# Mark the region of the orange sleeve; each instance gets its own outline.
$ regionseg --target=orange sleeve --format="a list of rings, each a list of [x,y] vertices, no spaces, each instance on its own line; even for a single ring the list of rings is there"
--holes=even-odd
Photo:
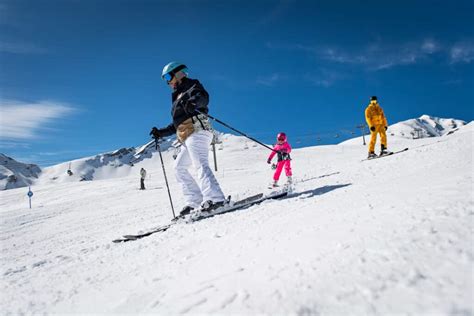
[[[368,125],[370,127],[372,126],[371,115],[369,107],[367,107],[365,111],[365,118]]]
[[[386,119],[383,109],[381,109],[383,119],[384,123],[385,124],[383,125],[388,127],[387,119]]]

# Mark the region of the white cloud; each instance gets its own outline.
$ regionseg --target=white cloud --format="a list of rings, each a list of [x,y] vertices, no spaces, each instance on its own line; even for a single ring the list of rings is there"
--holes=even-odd
[[[328,88],[332,86],[337,82],[339,81],[347,78],[347,76],[339,72],[328,69],[321,69],[315,73],[304,75],[305,79],[312,83],[313,85],[321,87]]]
[[[45,130],[51,129],[51,124],[55,121],[64,117],[74,112],[74,108],[66,104],[50,101],[42,101],[35,103],[27,103],[15,101],[6,101],[2,100],[0,103],[0,140],[25,140],[36,139],[43,135]]]
[[[283,78],[280,74],[276,73],[271,74],[271,75],[263,77],[259,77],[256,82],[257,82],[257,84],[266,86],[271,87],[275,85],[275,83],[283,79]]]
[[[419,44],[387,45],[383,45],[379,43],[373,43],[361,49],[356,49],[352,51],[348,51],[342,48],[331,46],[311,46],[298,44],[294,45],[275,45],[267,42],[266,46],[271,49],[285,49],[301,51],[311,54],[322,60],[342,64],[361,65],[373,70],[378,70],[390,68],[399,65],[405,65],[415,63],[426,55],[439,49],[437,45],[434,41],[425,40],[423,43]]]
[[[473,61],[474,59],[474,44],[472,43],[465,42],[463,43],[458,43],[454,45],[453,46],[450,51],[450,59],[451,63],[469,63]]]
[[[326,48],[315,50],[316,55],[320,58],[330,61],[338,63],[349,64],[362,64],[367,63],[367,57],[363,55],[355,54],[351,54],[343,51],[337,48],[332,47],[330,48]]]
[[[4,53],[21,54],[44,54],[48,52],[47,50],[41,47],[35,45],[31,43],[21,42],[0,42],[0,52]]]
[[[374,42],[364,47],[355,48],[350,50],[340,47],[318,45],[314,46],[298,44],[284,44],[266,43],[266,47],[270,49],[280,49],[298,51],[304,52],[312,55],[322,60],[340,64],[357,65],[365,67],[369,70],[376,71],[392,68],[397,66],[417,64],[422,61],[427,60],[434,54],[444,54],[445,57],[449,51],[448,47],[431,38],[426,38],[421,40],[401,43],[386,43],[379,41]],[[455,45],[450,52],[450,58],[452,63],[461,62],[471,62],[474,58],[474,45],[465,43]]]
[[[440,46],[435,40],[431,39],[425,39],[421,46],[422,53],[423,52],[428,54],[432,54],[438,52],[441,48]]]
[[[5,149],[30,149],[32,145],[24,143],[20,143],[13,141],[4,141],[0,140],[0,148]],[[0,134],[1,132],[1,126],[0,128]]]
[[[391,68],[397,66],[414,64],[433,52],[437,49],[434,42],[425,42],[421,45],[409,44],[404,44],[399,46],[387,45],[371,45],[357,52],[349,52],[336,48],[326,48],[317,50],[316,54],[319,58],[336,63],[346,64],[361,65],[366,67],[370,70],[381,70]]]

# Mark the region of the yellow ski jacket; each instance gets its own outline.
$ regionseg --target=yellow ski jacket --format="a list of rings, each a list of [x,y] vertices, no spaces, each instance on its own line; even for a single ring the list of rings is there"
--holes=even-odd
[[[370,103],[367,107],[365,111],[365,115],[366,121],[369,127],[376,126],[388,126],[386,118],[382,109],[378,103]]]

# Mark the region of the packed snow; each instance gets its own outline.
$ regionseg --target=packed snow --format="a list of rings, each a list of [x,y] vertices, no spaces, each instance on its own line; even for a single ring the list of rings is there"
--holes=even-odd
[[[394,150],[410,147],[408,151],[372,161],[362,161],[368,153],[360,138],[344,144],[297,149],[292,152],[295,185],[293,193],[281,200],[271,200],[250,208],[218,216],[192,224],[177,224],[165,232],[155,234],[140,240],[117,244],[111,241],[123,234],[134,233],[169,222],[172,215],[159,157],[156,153],[131,167],[127,175],[95,181],[45,182],[32,187],[34,194],[30,211],[25,188],[0,192],[1,220],[1,285],[0,308],[3,314],[77,313],[112,314],[122,313],[252,315],[346,315],[429,314],[472,315],[473,311],[473,147],[473,122],[444,137],[416,139],[389,137],[389,149]],[[257,145],[248,147],[241,137],[227,135],[217,153],[217,177],[225,193],[235,199],[267,191],[273,172],[266,163],[268,150]],[[177,209],[184,204],[173,174],[173,151],[170,147],[163,155],[174,204]],[[143,167],[148,171],[147,190],[139,190],[139,170]]]

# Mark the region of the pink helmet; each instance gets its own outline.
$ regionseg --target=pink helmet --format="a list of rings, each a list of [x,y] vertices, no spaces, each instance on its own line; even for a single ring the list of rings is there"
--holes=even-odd
[[[281,133],[278,133],[277,137],[277,141],[281,141],[285,142],[287,139],[287,137],[285,133],[283,132],[279,132]]]

